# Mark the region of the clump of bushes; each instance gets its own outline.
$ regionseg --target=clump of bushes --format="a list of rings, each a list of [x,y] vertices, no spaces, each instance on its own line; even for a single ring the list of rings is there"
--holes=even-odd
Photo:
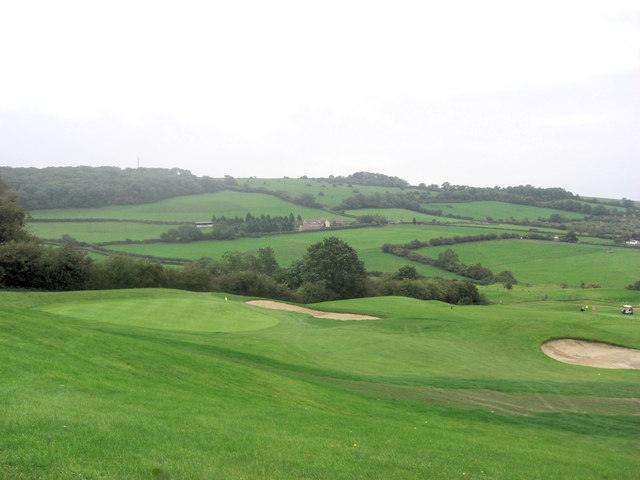
[[[628,286],[624,287],[629,290],[633,290],[640,291],[640,279],[633,284],[629,284]]]

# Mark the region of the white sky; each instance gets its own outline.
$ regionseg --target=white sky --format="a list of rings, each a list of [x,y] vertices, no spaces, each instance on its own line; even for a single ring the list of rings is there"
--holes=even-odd
[[[0,2],[0,166],[116,165],[135,168],[138,156],[143,167],[182,167],[200,175],[278,177],[345,175],[364,170],[399,176],[414,184],[449,183],[484,186],[530,184],[541,187],[560,186],[579,194],[640,199],[640,4],[637,0],[435,1],[174,1],[17,1]]]

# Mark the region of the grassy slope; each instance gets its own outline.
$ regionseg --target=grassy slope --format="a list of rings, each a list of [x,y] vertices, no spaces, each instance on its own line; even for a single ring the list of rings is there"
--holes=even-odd
[[[326,236],[338,236],[354,248],[369,270],[395,271],[401,266],[407,264],[407,260],[382,253],[381,246],[386,243],[405,243],[415,239],[426,240],[434,237],[496,232],[500,234],[500,230],[471,227],[462,227],[430,225],[389,225],[384,227],[342,230],[332,230],[256,238],[249,238],[232,241],[212,241],[187,244],[167,244],[161,243],[145,245],[125,245],[112,247],[118,250],[134,253],[147,254],[162,257],[197,259],[203,257],[217,258],[228,251],[249,251],[254,252],[265,246],[271,246],[275,251],[276,257],[282,266],[287,266],[293,261],[302,257],[309,245],[320,241]],[[422,274],[440,276],[449,278],[450,274],[441,270],[421,265],[416,267]]]
[[[640,446],[640,421],[631,415],[639,410],[628,399],[640,398],[640,372],[607,370],[561,364],[542,355],[539,342],[554,336],[580,336],[640,347],[640,334],[627,319],[605,309],[586,318],[567,304],[506,304],[486,307],[456,307],[401,298],[362,299],[322,305],[326,308],[381,314],[385,320],[364,322],[339,322],[246,306],[233,297],[160,290],[61,293],[57,294],[0,293],[0,406],[0,468],[5,478],[150,478],[155,467],[176,478],[632,478],[640,464],[635,454]],[[123,313],[134,315],[131,324]],[[227,328],[217,330],[219,320]]]
[[[411,262],[380,252],[383,243],[404,243],[415,239],[424,240],[435,237],[518,230],[526,227],[497,225],[487,229],[471,226],[415,225],[402,225],[383,228],[317,232],[300,235],[285,235],[233,241],[176,244],[123,245],[113,249],[152,256],[196,259],[203,257],[218,258],[228,251],[254,251],[265,246],[272,246],[281,265],[287,266],[293,261],[302,257],[308,246],[329,235],[339,236],[356,249],[369,270],[391,272]],[[565,255],[559,257],[551,252],[554,247],[546,246],[546,253],[537,250],[521,254],[510,248],[502,250],[505,244],[495,244],[495,252],[486,244],[459,246],[462,262],[480,262],[495,270],[512,269],[521,281],[529,283],[544,283],[551,281],[576,285],[582,281],[607,286],[622,287],[636,280],[634,271],[638,271],[636,257],[632,256],[629,266],[625,265],[627,253],[603,259],[596,255]],[[254,214],[287,215],[291,213],[308,218],[327,216],[326,212],[297,206],[269,195],[224,191],[213,194],[180,197],[153,204],[134,206],[32,212],[35,218],[120,218],[147,220],[189,221],[207,219],[212,215],[244,216],[248,210]],[[80,241],[90,242],[151,239],[172,227],[131,223],[67,223],[33,223],[30,228],[43,238],[59,238],[64,234],[68,234]],[[312,180],[290,179],[241,179],[240,183],[246,182],[251,186],[287,190],[294,197],[317,190],[325,192],[321,200],[333,205],[357,190],[366,193],[398,190],[378,187],[334,186]],[[547,216],[554,210],[494,202],[472,202],[451,205],[457,214],[483,219],[488,216],[495,218],[512,216],[517,218]],[[390,218],[413,219],[428,222],[436,218],[399,209],[352,210],[350,214],[381,213]],[[415,267],[421,275],[458,278],[447,272],[420,264]],[[554,259],[554,264],[543,261],[548,258]],[[529,253],[536,253],[536,257],[530,258]],[[441,208],[445,204],[433,204]],[[435,250],[429,254],[438,255]]]
[[[249,211],[256,216],[269,214],[273,216],[287,216],[292,213],[303,218],[316,218],[329,215],[324,211],[300,206],[282,200],[272,195],[253,193],[243,193],[232,191],[222,191],[216,193],[178,197],[150,204],[130,206],[117,206],[100,208],[80,209],[37,210],[32,212],[33,218],[97,218],[147,220],[174,221],[183,222],[208,221],[213,216],[239,217],[244,218]]]
[[[582,282],[586,284],[593,283],[606,287],[622,288],[636,281],[640,270],[640,250],[621,247],[615,248],[613,253],[607,253],[607,248],[602,246],[523,240],[498,240],[498,241],[461,244],[450,247],[429,247],[418,251],[432,257],[437,257],[439,253],[448,248],[456,252],[463,263],[480,263],[494,271],[511,270],[519,281],[530,284],[561,283],[577,286]]]
[[[64,233],[81,242],[96,243],[115,241],[122,241],[128,239],[135,240],[158,239],[162,233],[167,231],[171,228],[176,228],[176,225],[160,225],[126,222],[38,222],[29,224],[29,230],[40,238],[49,239],[60,239]]]
[[[317,202],[324,204],[330,207],[338,205],[345,199],[354,196],[357,192],[367,196],[376,193],[384,193],[388,192],[395,193],[401,192],[400,188],[371,186],[354,185],[350,187],[348,184],[336,185],[311,179],[299,179],[285,178],[275,179],[253,178],[251,179],[237,179],[240,185],[247,185],[254,188],[267,188],[271,190],[280,190],[289,192],[294,197],[299,197],[305,194],[310,194],[314,196]]]
[[[409,210],[396,208],[380,209],[382,208],[372,208],[370,209],[365,209],[349,210],[344,213],[356,216],[367,215],[381,215],[390,220],[399,220],[403,222],[410,222],[415,218],[417,222],[432,222],[463,223],[463,220],[452,219],[448,219],[420,213]]]
[[[569,218],[584,218],[584,214],[559,210],[523,205],[519,205],[494,201],[478,201],[476,202],[454,203],[438,203],[424,204],[423,207],[429,209],[441,209],[444,215],[450,214],[454,215],[470,217],[479,220],[484,220],[488,217],[495,219],[504,219],[511,217],[518,219],[528,218],[534,220],[540,217],[545,218],[549,218],[551,214],[559,214]]]

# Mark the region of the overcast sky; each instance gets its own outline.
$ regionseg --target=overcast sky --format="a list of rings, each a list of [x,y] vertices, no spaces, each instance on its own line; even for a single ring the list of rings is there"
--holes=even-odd
[[[540,187],[561,186],[577,194],[640,199],[640,4],[637,0],[433,1],[190,1],[17,1],[0,2],[0,166],[136,166],[185,168],[198,175],[246,177],[284,177],[344,175],[363,170],[398,176],[413,184],[446,182],[479,186],[532,184]]]

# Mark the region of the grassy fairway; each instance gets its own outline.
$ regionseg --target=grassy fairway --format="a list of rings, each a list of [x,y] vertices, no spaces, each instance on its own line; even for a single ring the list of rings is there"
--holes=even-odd
[[[486,478],[499,479],[634,478],[640,465],[637,454],[640,444],[640,371],[617,371],[562,364],[541,353],[540,343],[551,337],[574,336],[640,348],[640,331],[635,320],[617,314],[617,300],[626,291],[608,291],[596,313],[583,314],[570,302],[532,302],[524,288],[505,293],[503,306],[461,307],[401,298],[362,299],[319,305],[323,308],[381,315],[383,320],[352,322],[322,320],[296,313],[259,309],[230,296],[155,290],[57,293],[0,293],[0,470],[2,478],[152,478],[154,470],[174,479],[345,478]]]
[[[122,298],[83,301],[84,293],[76,294],[79,301],[47,306],[42,310],[64,316],[107,323],[158,329],[203,332],[232,332],[253,330],[271,327],[279,322],[273,317],[259,312],[247,318],[245,308],[239,308],[237,304],[225,302],[212,302],[210,298],[201,296],[195,297],[171,294],[169,291],[150,298],[140,298],[128,295]]]

